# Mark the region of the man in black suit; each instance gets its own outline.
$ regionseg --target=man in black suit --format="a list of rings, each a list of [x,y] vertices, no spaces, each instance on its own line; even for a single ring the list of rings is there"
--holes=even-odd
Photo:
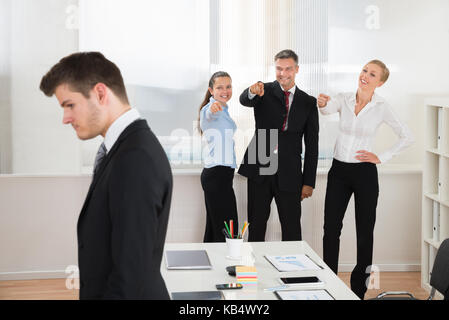
[[[80,299],[169,299],[168,292],[160,272],[160,268],[168,221],[172,190],[172,178],[170,166],[164,151],[145,121],[141,119],[137,111],[130,107],[121,73],[117,66],[97,52],[74,53],[62,59],[42,78],[40,89],[48,96],[55,94],[64,111],[63,123],[72,125],[81,141],[101,135],[105,138],[96,157],[93,179],[78,221],[77,231],[78,237],[78,258],[80,277]]]
[[[249,241],[264,241],[267,223],[270,213],[270,206],[274,196],[277,205],[281,225],[283,241],[301,240],[301,201],[311,196],[315,185],[318,156],[318,137],[319,125],[316,99],[302,91],[295,85],[295,77],[299,70],[298,57],[292,50],[284,50],[275,55],[276,81],[269,83],[258,82],[243,92],[240,97],[240,103],[245,106],[253,108],[256,125],[256,132],[246,151],[243,161],[238,172],[248,178],[248,220],[250,224],[249,233]],[[305,145],[304,166],[303,172],[301,157],[303,136]]]

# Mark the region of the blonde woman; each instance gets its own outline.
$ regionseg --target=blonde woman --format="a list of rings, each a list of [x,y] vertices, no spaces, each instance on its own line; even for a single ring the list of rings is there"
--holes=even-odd
[[[334,159],[328,175],[325,203],[323,248],[324,262],[337,274],[338,270],[339,242],[343,220],[349,200],[354,193],[357,247],[357,263],[351,275],[351,288],[358,297],[363,299],[367,289],[366,281],[370,274],[370,267],[372,263],[373,243],[373,235],[376,217],[376,209],[379,192],[377,164],[384,163],[402,151],[414,142],[413,136],[407,126],[400,120],[386,100],[375,93],[375,90],[385,84],[389,77],[389,71],[385,64],[378,60],[372,60],[362,68],[358,81],[358,88],[356,92],[341,93],[331,97],[320,93],[317,102],[320,112],[324,115],[340,112],[339,132],[334,151]],[[377,130],[382,123],[389,125],[399,138],[396,144],[389,149],[379,154],[372,153],[372,146]]]

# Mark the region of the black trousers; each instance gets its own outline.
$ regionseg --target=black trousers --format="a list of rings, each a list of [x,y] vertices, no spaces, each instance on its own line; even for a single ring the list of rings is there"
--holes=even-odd
[[[225,228],[224,221],[226,221],[229,227],[229,222],[232,218],[234,227],[234,234],[238,234],[238,218],[235,194],[233,189],[234,169],[226,166],[217,166],[210,168],[204,168],[201,175],[201,182],[204,193],[207,217],[206,215],[206,227],[203,242],[225,242],[225,236],[222,232],[222,229]]]
[[[256,182],[252,179],[247,179],[248,201],[248,219],[249,225],[248,229],[249,235],[248,241],[265,241],[265,236],[267,224],[270,215],[271,203],[274,197],[277,206],[282,232],[282,241],[298,241],[302,239],[301,230],[301,207],[300,194],[295,192],[288,192],[279,189],[278,176],[277,175],[266,176],[263,182]]]
[[[373,235],[376,217],[376,210],[379,191],[377,168],[375,164],[369,163],[345,163],[334,159],[330,170],[328,174],[328,178],[325,201],[325,206],[323,248],[323,254],[325,263],[337,274],[338,272],[338,262],[341,230],[343,226],[343,220],[350,198],[354,193],[355,207],[356,238],[357,240],[357,263],[351,274],[351,289],[359,298],[363,299],[367,289],[366,282],[371,273],[369,268],[372,264],[373,246]]]

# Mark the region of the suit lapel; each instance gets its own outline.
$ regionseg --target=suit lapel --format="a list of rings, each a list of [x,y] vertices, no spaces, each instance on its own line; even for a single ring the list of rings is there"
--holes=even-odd
[[[274,96],[282,103],[280,105],[282,108],[283,111],[285,107],[285,96],[284,92],[281,87],[279,83],[276,80],[274,83],[274,87],[273,92]]]
[[[301,104],[301,96],[299,88],[296,86],[292,104],[290,108],[289,117],[289,119],[293,119],[291,118],[296,115],[296,113],[300,110],[298,110]]]
[[[129,125],[121,134],[117,140],[100,165],[97,172],[94,176],[92,181],[82,209],[80,214],[80,218],[84,214],[89,202],[93,192],[105,169],[112,158],[119,148],[121,144],[126,138],[129,134],[139,129],[148,128],[147,124],[145,120],[137,120]]]
[[[280,129],[281,129],[284,121],[285,113],[286,115],[285,100],[285,95],[283,90],[278,81],[274,81],[273,92],[273,96],[280,102],[275,106],[279,109],[275,112],[279,115],[279,118],[276,117],[277,121],[276,122],[276,126]]]

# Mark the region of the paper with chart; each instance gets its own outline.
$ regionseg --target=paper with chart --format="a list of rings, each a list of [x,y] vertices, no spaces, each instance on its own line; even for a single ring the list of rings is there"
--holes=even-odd
[[[291,291],[286,290],[284,291],[276,291],[276,296],[277,294],[279,298],[283,300],[334,300],[334,298],[325,290],[307,290],[299,291],[301,290]]]
[[[295,255],[270,256],[264,256],[278,271],[283,272],[297,271],[314,270],[321,270],[321,267],[311,260],[307,255],[303,254],[299,254]]]

